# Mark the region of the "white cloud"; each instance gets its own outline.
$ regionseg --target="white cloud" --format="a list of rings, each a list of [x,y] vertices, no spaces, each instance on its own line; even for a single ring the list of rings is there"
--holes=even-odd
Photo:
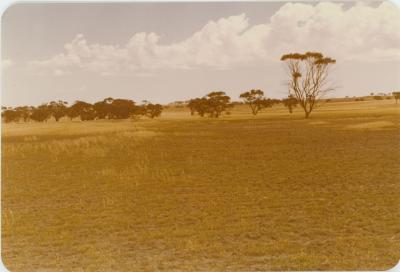
[[[400,59],[400,9],[388,2],[384,2],[377,7],[371,7],[361,2],[346,10],[338,3],[323,2],[313,7],[311,5],[299,4],[287,4],[280,9],[271,19],[271,29],[277,30],[269,37],[270,41],[275,41],[275,48],[279,47],[283,50],[290,51],[319,50],[338,59],[348,59],[375,60],[391,58]]]
[[[15,64],[11,59],[5,59],[3,60],[2,61],[2,69],[5,70],[9,68]]]
[[[54,76],[78,69],[95,72],[107,76],[116,74],[131,73],[137,75],[150,74],[161,69],[193,69],[201,67],[206,67],[216,69],[227,69],[239,65],[248,65],[269,61],[279,61],[279,57],[285,53],[297,51],[301,52],[312,50],[320,51],[339,60],[346,60],[357,59],[367,61],[371,60],[400,59],[400,9],[393,4],[385,2],[374,8],[360,2],[346,10],[341,3],[322,2],[316,5],[300,3],[288,3],[282,6],[265,24],[251,25],[245,14],[220,19],[216,21],[210,21],[201,29],[186,39],[176,43],[166,44],[160,43],[160,37],[155,33],[137,33],[123,46],[113,45],[89,44],[83,34],[79,34],[70,42],[64,46],[65,51],[46,60],[32,61],[29,65],[35,69],[53,71]]]

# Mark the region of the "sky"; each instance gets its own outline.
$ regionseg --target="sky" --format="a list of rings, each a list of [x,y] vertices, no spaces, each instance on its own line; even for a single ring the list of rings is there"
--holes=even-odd
[[[54,100],[95,102],[107,97],[132,99],[139,102],[143,100],[159,103],[167,103],[203,96],[212,91],[224,91],[236,101],[240,93],[252,89],[262,89],[269,98],[282,98],[287,96],[287,76],[280,58],[283,54],[297,52],[318,51],[329,57],[336,59],[337,63],[332,67],[330,80],[337,88],[328,96],[335,97],[367,95],[372,92],[389,92],[400,90],[400,9],[392,3],[384,1],[340,2],[239,2],[111,3],[107,4],[59,3],[14,4],[6,10],[1,19],[2,93],[2,104],[7,106],[36,105]]]

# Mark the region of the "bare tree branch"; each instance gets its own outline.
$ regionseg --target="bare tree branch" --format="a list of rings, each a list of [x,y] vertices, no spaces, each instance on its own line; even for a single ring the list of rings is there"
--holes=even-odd
[[[305,112],[305,117],[308,118],[320,99],[327,93],[334,90],[334,87],[328,85],[329,66],[337,61],[328,57],[324,57],[322,53],[316,52],[306,52],[305,54],[295,53],[287,54],[282,56],[281,60],[286,62],[286,71],[290,79],[288,83],[289,91],[289,95],[292,95],[298,102]]]

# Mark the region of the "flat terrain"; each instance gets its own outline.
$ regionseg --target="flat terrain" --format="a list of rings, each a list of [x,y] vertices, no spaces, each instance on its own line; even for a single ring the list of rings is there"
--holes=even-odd
[[[395,105],[393,100],[328,103],[305,121],[299,109],[291,115],[280,104],[253,117],[247,107],[241,106],[219,119],[202,118],[190,116],[187,109],[169,109],[158,120],[108,121],[12,124],[2,125],[2,260],[11,271],[255,271],[278,270],[379,270],[392,268],[400,258],[400,105]]]

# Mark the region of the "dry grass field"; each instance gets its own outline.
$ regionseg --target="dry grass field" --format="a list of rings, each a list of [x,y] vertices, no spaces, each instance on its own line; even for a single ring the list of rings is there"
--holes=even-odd
[[[328,103],[305,120],[299,108],[291,115],[280,104],[253,117],[246,106],[235,107],[230,114],[218,119],[192,117],[187,109],[168,109],[159,120],[69,122],[2,124],[2,256],[4,264],[12,271],[254,271],[281,270],[380,270],[392,268],[400,258],[400,118],[400,105],[395,105],[393,100]]]

